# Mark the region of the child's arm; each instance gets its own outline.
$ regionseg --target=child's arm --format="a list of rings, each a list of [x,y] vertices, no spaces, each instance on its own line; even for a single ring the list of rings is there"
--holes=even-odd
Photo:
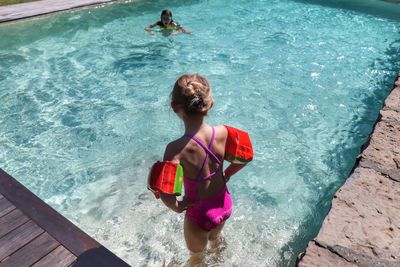
[[[145,31],[151,32],[151,29],[158,25],[158,22],[155,23],[150,25],[149,25],[144,28]]]
[[[225,181],[228,182],[231,176],[232,176],[242,169],[242,168],[246,166],[245,164],[241,164],[231,163],[224,171],[224,173]]]
[[[232,127],[223,125],[225,126],[222,127],[226,134],[225,145],[225,152],[224,159],[231,163],[224,171],[224,176],[226,183],[230,178],[232,176],[245,167],[247,162],[251,161],[253,158],[253,150],[251,142],[248,133],[242,130]]]
[[[177,24],[177,30],[184,33],[191,34],[192,34],[192,32],[184,28],[179,24]]]
[[[191,205],[192,203],[184,200],[180,201],[177,201],[176,196],[163,193],[161,193],[161,199],[166,206],[172,210],[178,213],[180,213],[187,209],[187,207]]]
[[[161,199],[166,206],[172,210],[178,213],[180,213],[187,209],[186,208],[192,204],[192,202],[188,202],[184,200],[180,201],[176,200],[176,196],[167,194],[160,192]],[[167,145],[163,158],[163,161],[169,161],[179,163],[178,153],[176,151],[175,147],[173,143],[171,143]]]

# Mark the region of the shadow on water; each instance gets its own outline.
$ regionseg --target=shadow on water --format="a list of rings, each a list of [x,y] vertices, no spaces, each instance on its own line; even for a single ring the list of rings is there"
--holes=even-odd
[[[167,65],[173,62],[168,55],[170,50],[173,46],[167,43],[161,42],[154,42],[141,45],[133,45],[128,49],[132,52],[126,56],[115,61],[113,67],[116,71],[122,73],[128,70],[137,69],[147,67],[159,66],[160,64]]]
[[[26,62],[27,61],[23,56],[16,54],[9,53],[9,54],[4,53],[0,52],[0,82],[6,79],[7,77],[12,75],[12,67],[16,65],[17,64],[21,64]],[[0,91],[1,93],[1,89],[0,87]],[[7,88],[2,88],[5,89]]]
[[[356,157],[361,151],[363,145],[368,139],[379,116],[379,112],[382,107],[385,100],[393,88],[394,82],[400,70],[400,39],[389,45],[388,49],[384,53],[387,57],[383,59],[378,58],[370,65],[371,69],[385,70],[382,78],[377,81],[370,81],[376,85],[373,94],[368,95],[364,94],[360,102],[366,107],[363,113],[355,116],[349,121],[352,125],[353,129],[351,136],[347,136],[346,143],[353,143],[355,146],[346,148],[342,144],[329,151],[325,163],[329,167],[329,171],[336,174],[341,179],[328,185],[324,190],[324,194],[320,196],[318,201],[314,204],[313,213],[306,217],[299,227],[298,231],[293,237],[280,251],[280,260],[276,266],[295,266],[297,256],[306,249],[308,242],[314,238],[318,233],[323,222],[331,207],[331,201],[338,188],[343,185],[356,163]],[[311,185],[316,187],[312,190],[317,191],[316,185]],[[291,257],[285,257],[289,252]],[[369,127],[363,127],[366,123]],[[304,177],[305,181],[310,177]],[[303,170],[306,173],[311,171]]]
[[[275,198],[272,196],[266,191],[261,187],[251,186],[248,191],[253,193],[250,196],[251,199],[255,202],[261,205],[269,207],[274,207],[278,205],[278,204]]]
[[[78,256],[77,259],[69,266],[78,267],[86,267],[90,266],[103,267],[111,267],[109,266],[118,267],[131,267],[125,262],[119,258],[106,248],[102,246],[97,247],[99,248],[94,248],[86,251]]]

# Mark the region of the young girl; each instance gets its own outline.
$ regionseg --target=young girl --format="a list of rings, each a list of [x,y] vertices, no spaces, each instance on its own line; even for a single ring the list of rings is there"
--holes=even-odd
[[[228,179],[246,165],[232,163],[223,171],[223,161],[225,153],[225,145],[227,138],[227,129],[222,125],[212,127],[203,120],[213,105],[213,100],[210,86],[207,79],[197,74],[186,74],[177,79],[171,94],[171,106],[176,115],[184,122],[185,132],[181,137],[167,145],[163,161],[170,161],[182,164],[184,171],[184,196],[181,202],[173,195],[161,193],[161,200],[172,210],[180,213],[186,210],[184,221],[184,235],[187,247],[193,256],[198,257],[204,252],[209,241],[217,243],[225,222],[230,216],[232,212],[232,200],[226,184]]]
[[[163,10],[161,13],[160,21],[155,22],[155,23],[145,27],[145,30],[149,32],[151,34],[155,34],[150,30],[153,28],[157,26],[159,26],[163,32],[166,32],[170,34],[175,33],[182,32],[186,33],[191,34],[191,32],[185,29],[172,19],[172,12],[168,10]]]

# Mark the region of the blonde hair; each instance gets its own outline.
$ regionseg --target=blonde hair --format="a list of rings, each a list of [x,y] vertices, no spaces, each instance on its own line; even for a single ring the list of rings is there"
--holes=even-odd
[[[182,105],[186,114],[193,115],[207,115],[208,110],[212,107],[213,103],[211,88],[207,79],[197,74],[185,74],[180,77],[176,82],[173,88],[171,95],[171,100],[176,103]]]

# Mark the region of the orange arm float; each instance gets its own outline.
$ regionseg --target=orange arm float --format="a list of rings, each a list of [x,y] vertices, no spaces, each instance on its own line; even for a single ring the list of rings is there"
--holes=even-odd
[[[158,161],[152,165],[152,167],[148,177],[148,189],[153,192],[156,198],[160,198],[160,192],[167,194],[178,196],[181,195],[182,190],[183,176],[183,168],[180,164],[167,161],[162,162]]]
[[[225,154],[224,159],[232,163],[241,164],[246,164],[252,160],[254,155],[252,146],[250,138],[248,133],[239,129],[232,127],[224,125],[228,132],[225,148]]]

